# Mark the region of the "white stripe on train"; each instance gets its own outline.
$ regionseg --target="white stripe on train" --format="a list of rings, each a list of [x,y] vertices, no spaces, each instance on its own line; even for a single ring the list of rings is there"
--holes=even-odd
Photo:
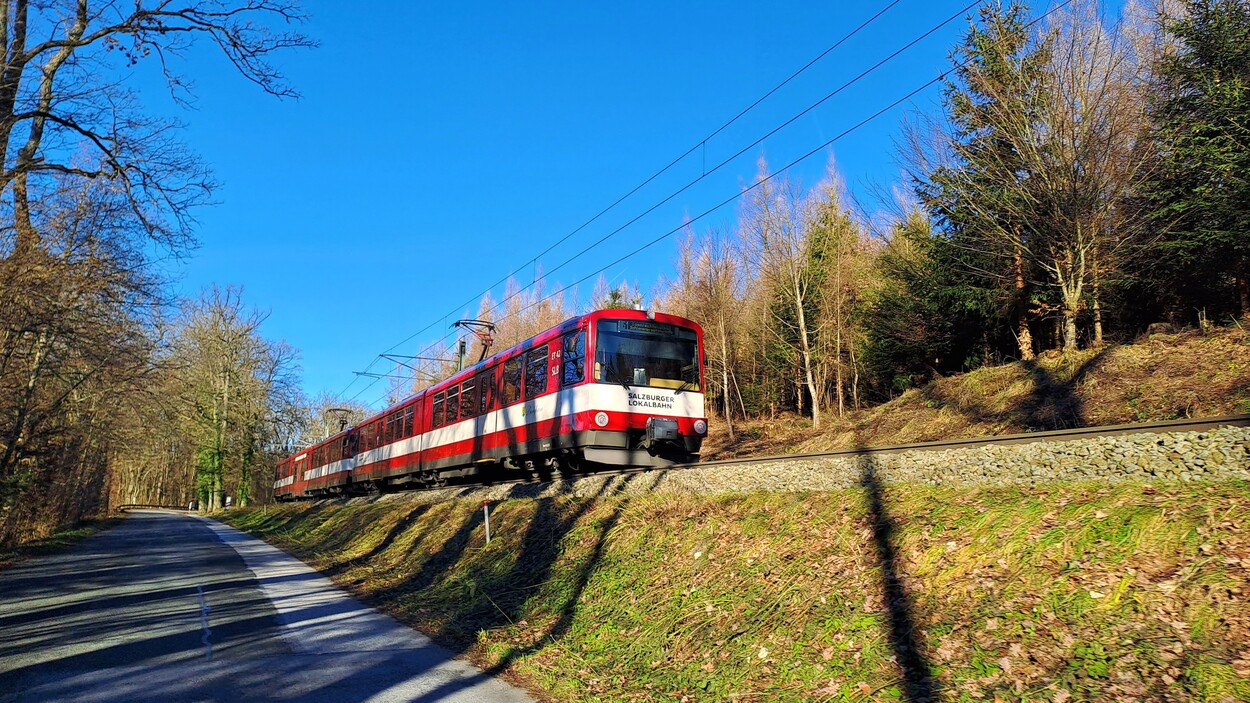
[[[704,395],[698,392],[686,391],[679,395],[674,390],[648,387],[636,387],[626,390],[623,386],[593,383],[565,389],[447,426],[438,428],[357,454],[353,459],[347,459],[305,472],[304,481],[352,469],[341,465],[332,471],[325,469],[349,462],[362,466],[436,448],[490,434],[588,411],[604,411],[672,417],[704,418]]]
[[[623,387],[615,385],[590,384],[562,390],[447,426],[430,430],[422,434],[356,454],[356,464],[361,466],[484,436],[533,423],[546,421],[584,411],[602,410],[645,414],[648,409],[657,410],[654,414],[675,417],[701,418],[705,409],[702,393],[688,391],[677,396],[673,390],[652,388],[639,388],[628,391]],[[631,407],[630,402],[656,404],[658,408]]]

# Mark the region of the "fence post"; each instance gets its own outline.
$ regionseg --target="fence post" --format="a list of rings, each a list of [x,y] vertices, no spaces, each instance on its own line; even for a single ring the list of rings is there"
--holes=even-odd
[[[491,540],[490,516],[489,505],[489,501],[485,501],[482,503],[485,519],[485,540],[488,545]]]

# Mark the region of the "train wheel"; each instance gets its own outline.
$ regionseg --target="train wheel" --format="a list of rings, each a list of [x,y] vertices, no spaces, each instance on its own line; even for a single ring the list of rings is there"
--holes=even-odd
[[[557,458],[559,472],[562,478],[567,478],[583,472],[584,468],[581,461],[581,457],[575,453],[566,453]]]

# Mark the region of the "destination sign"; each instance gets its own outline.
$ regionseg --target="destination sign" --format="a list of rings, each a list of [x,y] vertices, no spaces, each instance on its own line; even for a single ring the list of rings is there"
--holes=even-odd
[[[622,331],[627,331],[666,335],[672,335],[675,331],[671,325],[647,321],[643,321],[623,320],[618,323],[618,329]]]

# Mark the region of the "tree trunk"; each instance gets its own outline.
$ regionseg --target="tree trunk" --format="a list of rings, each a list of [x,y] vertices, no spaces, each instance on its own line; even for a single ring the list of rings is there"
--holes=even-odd
[[[1100,282],[1095,268],[1094,278],[1092,284],[1092,297],[1093,327],[1094,337],[1093,342],[1094,346],[1101,346],[1104,342],[1104,338],[1102,314],[1100,302]]]
[[[854,410],[859,410],[860,406],[860,401],[858,392],[859,374],[857,360],[854,351],[854,345],[848,345],[848,353],[850,357],[850,362],[852,373],[852,379],[851,386],[853,406]]]
[[[734,431],[731,414],[730,390],[729,381],[729,364],[726,327],[722,307],[719,323],[719,332],[721,351],[721,367],[723,402],[724,415],[730,440],[734,439]]]
[[[747,411],[745,407],[745,403],[741,391],[740,386],[736,379],[736,374],[730,373],[729,377],[734,387],[736,396],[738,400],[742,416],[745,418],[747,417]]]
[[[1028,323],[1026,287],[1023,256],[1021,248],[1017,243],[1014,254],[1017,326],[1016,334],[1021,360],[1030,361],[1035,358],[1032,338]],[[1019,230],[1017,226],[1017,240],[1019,235]]]
[[[1240,316],[1244,319],[1250,319],[1250,266],[1247,265],[1246,256],[1238,257],[1235,268],[1235,276],[1240,312]]]
[[[844,417],[845,409],[844,371],[840,356],[835,361],[835,381],[836,397],[839,417]]]
[[[836,314],[838,316],[836,322],[838,328],[835,334],[835,352],[834,356],[836,365],[835,378],[836,395],[839,418],[844,417],[845,411],[845,405],[844,372],[842,356],[842,336],[840,308]]]
[[[1091,285],[1093,320],[1094,346],[1101,346],[1104,342],[1103,324],[1101,306],[1101,282],[1099,272],[1101,263],[1098,248],[1095,247],[1091,272]]]
[[[804,369],[805,380],[810,397],[813,422],[813,429],[820,429],[820,400],[816,387],[812,365],[813,366],[809,335],[803,308],[803,295],[796,284],[795,300]]]

